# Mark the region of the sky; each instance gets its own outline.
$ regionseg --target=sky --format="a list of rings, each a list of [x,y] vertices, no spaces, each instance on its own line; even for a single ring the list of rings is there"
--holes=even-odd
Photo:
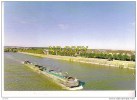
[[[4,46],[16,46],[37,47],[60,46],[87,46],[92,49],[108,49],[131,50],[135,50],[135,11],[136,9],[135,2],[128,2],[130,1],[124,2],[115,1],[107,2],[97,2],[93,1],[83,2],[48,2],[50,1],[44,2],[19,2],[4,2]]]

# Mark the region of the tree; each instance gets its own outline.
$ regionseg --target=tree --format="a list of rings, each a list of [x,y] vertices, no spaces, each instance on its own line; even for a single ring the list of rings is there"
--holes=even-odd
[[[108,59],[109,61],[113,60],[113,58],[112,54],[108,54]]]
[[[131,55],[131,61],[135,61],[135,55]]]
[[[130,61],[130,57],[128,55],[124,54],[121,60],[126,61]]]

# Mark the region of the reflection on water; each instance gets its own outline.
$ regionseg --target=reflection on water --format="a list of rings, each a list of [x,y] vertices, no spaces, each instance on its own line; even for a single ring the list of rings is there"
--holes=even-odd
[[[42,65],[49,68],[64,72],[68,72],[71,75],[78,78],[79,79],[83,82],[84,86],[84,90],[135,90],[135,78],[133,75],[133,70],[124,69],[112,68],[107,67],[103,66],[88,64],[72,62],[65,61],[52,59],[36,57],[28,55],[17,53],[5,53],[4,56],[4,89],[7,90],[31,90],[35,91],[42,90],[48,90],[46,91],[53,90],[62,90],[61,87],[60,87],[50,80],[44,76],[36,73],[34,72],[30,69],[22,64],[21,65],[21,61],[28,60],[34,63]]]

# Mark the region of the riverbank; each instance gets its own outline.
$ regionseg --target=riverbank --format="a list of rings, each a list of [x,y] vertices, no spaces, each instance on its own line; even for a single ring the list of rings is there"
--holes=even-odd
[[[52,55],[37,54],[24,52],[18,52],[21,53],[31,55],[40,57],[44,57],[49,58],[62,60],[76,62],[87,63],[100,65],[113,67],[117,67],[123,69],[121,68],[135,69],[135,62],[131,61],[122,61],[118,60],[108,61],[107,59],[103,59],[91,58],[75,57],[66,56]]]

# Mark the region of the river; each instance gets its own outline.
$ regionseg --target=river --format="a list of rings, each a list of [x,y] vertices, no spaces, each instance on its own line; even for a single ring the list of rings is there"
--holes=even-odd
[[[37,57],[19,53],[4,53],[4,90],[7,91],[40,91],[63,90],[62,88],[46,77],[37,73],[33,71],[29,68],[21,63],[21,61],[28,60],[36,64],[42,65],[51,69],[53,69],[64,72],[68,72],[71,75],[78,78],[79,79],[85,83],[84,85],[84,89],[82,90],[135,90],[135,76],[133,75],[134,71],[135,70],[123,69],[115,68],[111,68],[104,66],[89,64],[80,63],[76,62],[72,62],[54,59],[45,58]]]

